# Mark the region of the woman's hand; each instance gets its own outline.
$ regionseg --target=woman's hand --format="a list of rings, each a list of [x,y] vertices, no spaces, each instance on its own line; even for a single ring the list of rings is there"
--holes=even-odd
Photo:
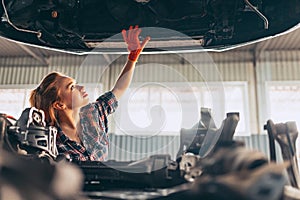
[[[141,33],[141,29],[140,29],[137,24],[133,29],[133,26],[130,26],[128,31],[124,30],[123,28],[122,33],[123,38],[127,45],[127,48],[130,53],[129,52],[128,58],[129,60],[135,62],[137,61],[140,54],[143,50],[147,43],[149,42],[150,38],[148,35],[142,42],[142,44],[139,39],[139,34]]]
[[[141,33],[141,29],[139,29],[137,25],[133,28],[131,25],[128,31],[124,30],[122,30],[122,34],[125,42],[126,42],[128,51],[130,52],[128,56],[128,60],[122,70],[112,90],[113,93],[117,99],[120,99],[121,97],[129,86],[131,82],[136,62],[137,61],[140,54],[150,39],[150,37],[146,37],[143,41],[142,44],[139,39],[139,34]]]

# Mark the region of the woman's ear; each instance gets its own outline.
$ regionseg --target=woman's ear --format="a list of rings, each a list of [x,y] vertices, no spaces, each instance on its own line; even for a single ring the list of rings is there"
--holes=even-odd
[[[66,107],[66,105],[58,101],[55,101],[53,104],[53,108],[57,110],[64,110]]]

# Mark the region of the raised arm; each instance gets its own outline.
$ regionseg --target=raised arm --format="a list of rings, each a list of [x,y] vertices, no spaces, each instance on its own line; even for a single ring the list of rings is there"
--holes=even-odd
[[[142,44],[139,39],[139,34],[141,33],[141,29],[136,26],[133,28],[131,25],[128,31],[124,30],[122,30],[122,35],[124,40],[127,45],[127,50],[128,48],[129,54],[127,60],[112,90],[113,93],[117,99],[120,99],[121,97],[129,86],[131,82],[135,67],[137,61],[140,54],[150,39],[150,37],[146,37],[143,41]]]

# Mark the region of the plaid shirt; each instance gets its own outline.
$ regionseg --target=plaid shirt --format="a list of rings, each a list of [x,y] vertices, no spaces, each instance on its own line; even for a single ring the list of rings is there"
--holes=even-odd
[[[82,128],[82,132],[80,136],[82,143],[83,144],[79,144],[74,141],[70,140],[63,132],[58,125],[57,146],[59,153],[62,153],[69,157],[73,160],[78,161],[84,161],[88,160],[97,161],[102,161],[106,159],[108,152],[109,141],[108,132],[108,115],[114,112],[118,105],[118,103],[113,93],[111,91],[102,95],[93,103],[91,103],[84,107],[80,111],[80,123]]]

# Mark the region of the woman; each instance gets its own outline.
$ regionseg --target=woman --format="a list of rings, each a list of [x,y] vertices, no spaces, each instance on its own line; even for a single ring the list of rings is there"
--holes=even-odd
[[[118,104],[118,100],[128,87],[131,81],[136,63],[141,52],[150,39],[148,36],[141,44],[138,37],[142,30],[137,27],[130,26],[129,31],[123,30],[122,33],[125,43],[126,42],[129,53],[127,61],[120,74],[112,90],[102,95],[93,103],[89,103],[88,95],[83,86],[77,85],[74,79],[57,72],[53,72],[47,75],[36,89],[31,92],[30,99],[31,106],[33,106],[44,111],[47,124],[58,127],[57,142],[58,153],[62,153],[72,160],[81,161],[91,160],[94,161],[102,161],[106,159],[108,151],[109,140],[108,135],[108,123],[107,119],[108,115],[114,112]]]

